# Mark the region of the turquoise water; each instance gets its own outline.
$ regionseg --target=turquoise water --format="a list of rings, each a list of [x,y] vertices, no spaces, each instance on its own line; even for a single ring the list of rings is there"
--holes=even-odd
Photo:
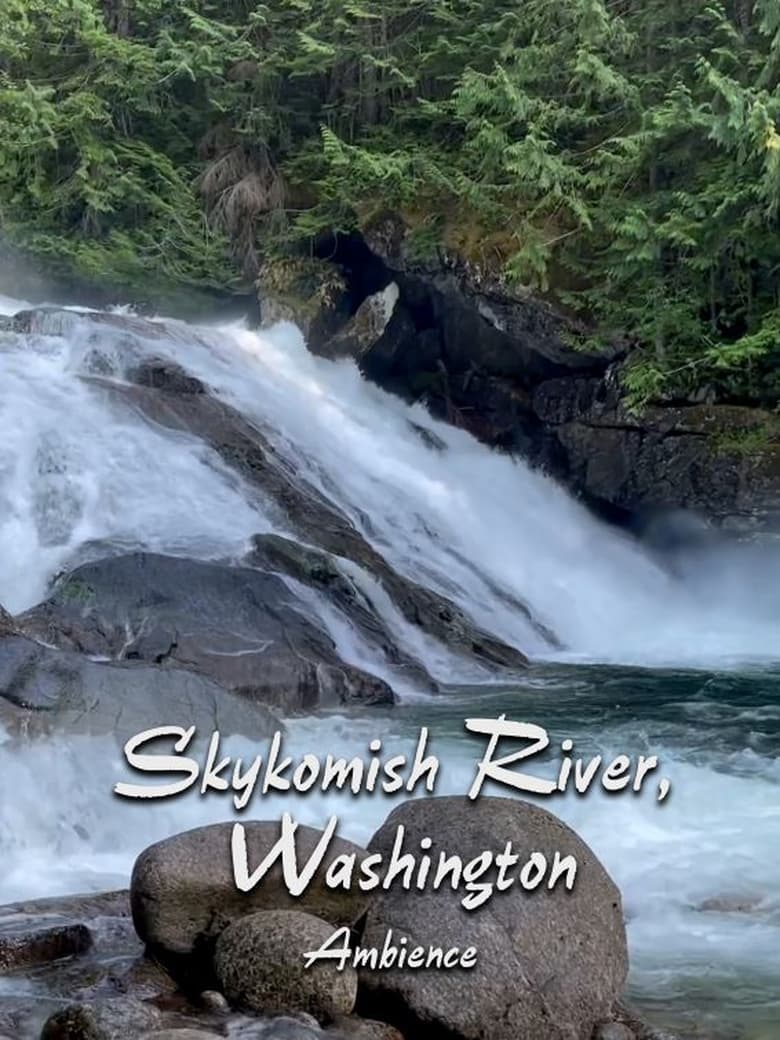
[[[688,1036],[727,1040],[778,1040],[780,1027],[780,670],[766,669],[744,672],[655,671],[630,668],[535,666],[523,682],[511,688],[452,689],[448,695],[401,707],[379,725],[376,715],[365,714],[352,722],[332,720],[347,745],[379,731],[386,744],[412,742],[422,724],[430,728],[430,749],[443,761],[438,793],[466,793],[485,744],[464,729],[465,717],[495,718],[504,712],[511,719],[543,725],[550,733],[551,748],[544,757],[522,765],[530,773],[553,775],[560,767],[559,742],[574,739],[576,756],[658,755],[661,773],[672,781],[671,795],[659,806],[654,781],[640,794],[606,794],[594,784],[584,797],[573,793],[538,800],[575,827],[601,858],[623,891],[631,955],[630,996],[649,1021]],[[309,721],[295,730],[298,744],[312,725]],[[513,797],[510,790],[495,786],[488,792]]]

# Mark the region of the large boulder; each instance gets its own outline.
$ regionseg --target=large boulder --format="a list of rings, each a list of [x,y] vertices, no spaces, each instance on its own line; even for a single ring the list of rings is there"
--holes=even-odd
[[[362,971],[360,1007],[395,1024],[408,1034],[456,1040],[589,1040],[596,1025],[608,1019],[627,975],[627,946],[619,891],[593,853],[579,837],[551,813],[519,800],[486,798],[474,802],[458,797],[411,800],[396,808],[369,844],[369,851],[389,856],[400,824],[406,828],[406,847],[418,847],[422,838],[433,838],[432,856],[444,850],[467,861],[511,841],[521,864],[534,852],[541,852],[550,863],[557,853],[576,856],[578,871],[573,890],[540,888],[529,894],[517,884],[471,912],[463,908],[460,894],[444,887],[435,892],[410,892],[397,887],[380,896],[369,908],[360,947],[381,947],[390,928],[396,938],[406,936],[410,946],[476,948],[479,956],[473,969]]]
[[[339,703],[391,704],[395,698],[387,683],[340,661],[332,640],[298,609],[299,605],[280,577],[251,569],[137,552],[85,564],[59,580],[49,599],[18,619],[23,631],[50,645],[102,657],[189,669],[256,701],[292,712]]]
[[[310,968],[306,967],[305,954],[322,946],[333,933],[333,925],[315,916],[295,910],[279,910],[256,913],[236,921],[221,934],[215,950],[215,971],[227,998],[233,1005],[268,1014],[296,1011],[306,1012],[321,1021],[331,1020],[337,1015],[349,1015],[354,1008],[357,992],[357,973],[351,966],[340,970],[334,962],[319,962]]]
[[[0,720],[15,733],[33,736],[59,732],[115,736],[121,744],[137,733],[165,722],[197,727],[199,734],[209,734],[218,727],[224,735],[239,734],[252,738],[267,737],[282,726],[266,707],[251,703],[212,680],[181,668],[98,662],[71,651],[57,650],[24,637],[0,635]]]
[[[226,823],[199,828],[176,835],[149,847],[136,859],[131,882],[131,902],[133,918],[138,935],[151,950],[163,956],[184,957],[203,952],[208,955],[218,935],[234,920],[258,911],[298,909],[322,918],[334,927],[353,924],[366,910],[368,897],[358,891],[328,888],[323,879],[329,865],[337,855],[355,855],[359,863],[367,854],[364,849],[340,838],[333,838],[320,867],[301,897],[290,896],[278,861],[254,890],[244,894],[236,888],[231,857],[232,824]],[[279,821],[250,821],[245,823],[249,867],[259,864],[280,838]],[[299,864],[307,862],[322,836],[322,831],[300,825],[296,833],[296,850]]]

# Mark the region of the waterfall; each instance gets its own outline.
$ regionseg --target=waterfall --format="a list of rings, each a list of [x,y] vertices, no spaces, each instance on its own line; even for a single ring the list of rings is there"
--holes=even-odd
[[[180,322],[99,325],[76,314],[53,335],[0,333],[0,602],[15,612],[37,603],[53,575],[76,559],[81,545],[97,541],[207,559],[240,554],[252,534],[284,529],[271,507],[195,438],[168,431],[118,406],[106,393],[105,380],[123,381],[129,365],[145,356],[171,358],[262,429],[294,471],[336,505],[399,572],[458,602],[483,629],[537,658],[551,652],[515,604],[528,603],[535,618],[556,632],[569,660],[645,664],[704,664],[766,657],[775,643],[780,602],[780,557],[723,549],[718,559],[680,561],[672,574],[627,535],[603,525],[550,478],[478,443],[469,434],[433,420],[421,406],[410,406],[365,381],[350,361],[333,362],[310,356],[297,329],[283,325],[261,334],[236,326],[193,329]],[[11,314],[20,305],[5,299],[2,309]]]

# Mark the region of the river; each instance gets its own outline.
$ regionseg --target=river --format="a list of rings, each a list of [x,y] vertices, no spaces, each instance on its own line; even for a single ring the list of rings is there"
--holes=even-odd
[[[720,1040],[774,1040],[780,1009],[780,556],[771,548],[719,544],[675,559],[671,568],[621,533],[600,524],[555,483],[366,383],[352,364],[313,358],[291,325],[258,335],[237,324],[198,330],[170,321],[157,342],[105,328],[97,341],[90,323],[76,318],[58,337],[0,333],[0,602],[15,613],[41,600],[52,578],[91,541],[208,559],[241,556],[252,533],[283,530],[273,509],[196,441],[116,410],[92,376],[121,379],[128,357],[164,351],[265,430],[295,469],[341,507],[397,569],[462,603],[481,626],[529,653],[533,663],[522,683],[500,688],[413,629],[385,603],[386,622],[401,645],[423,662],[448,691],[435,697],[398,682],[344,619],[322,604],[322,617],[345,659],[390,678],[403,697],[398,708],[291,720],[290,748],[365,753],[370,741],[380,735],[386,748],[410,746],[425,724],[443,767],[438,793],[466,793],[481,747],[464,731],[464,718],[502,714],[548,727],[555,744],[569,737],[581,755],[656,754],[673,793],[659,806],[650,787],[642,795],[571,794],[546,802],[590,843],[623,890],[631,944],[631,993],[651,1021]],[[4,859],[0,901],[125,885],[135,855],[154,838],[230,814],[226,800],[191,797],[153,807],[119,804],[110,792],[125,770],[117,747],[96,739],[73,738],[26,746],[0,742],[0,844]],[[383,798],[301,797],[295,817],[322,825],[326,811],[338,813],[344,836],[366,840],[389,809]],[[510,604],[522,598],[568,648],[555,654]],[[0,297],[0,313],[15,313],[24,303]],[[269,816],[283,810],[271,800]]]

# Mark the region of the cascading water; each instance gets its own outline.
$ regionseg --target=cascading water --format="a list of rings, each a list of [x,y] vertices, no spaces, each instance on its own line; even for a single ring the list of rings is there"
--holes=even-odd
[[[533,720],[591,750],[656,752],[674,783],[674,795],[662,810],[650,798],[561,800],[551,807],[583,833],[620,883],[627,899],[635,986],[646,998],[724,1017],[715,995],[731,980],[732,1022],[772,1021],[769,993],[779,990],[780,888],[776,866],[780,853],[778,657],[780,624],[780,564],[775,554],[722,549],[716,557],[681,559],[672,575],[627,537],[600,524],[553,482],[366,383],[352,364],[313,358],[292,326],[257,335],[238,326],[197,330],[173,321],[151,333],[105,325],[97,338],[91,321],[74,315],[58,335],[0,333],[0,603],[16,613],[42,600],[51,579],[93,542],[205,559],[240,557],[254,533],[285,530],[272,507],[195,438],[159,427],[111,401],[105,380],[122,380],[131,361],[162,355],[176,361],[263,430],[298,473],[338,506],[396,569],[459,603],[480,626],[541,662],[516,688],[501,691],[406,623],[374,587],[374,602],[399,644],[440,680],[462,688],[434,699],[406,687],[406,705],[380,720],[373,713],[298,720],[291,725],[290,746],[362,752],[380,729],[386,744],[409,741],[419,724],[430,724],[445,768],[441,791],[465,792],[476,752],[463,735],[462,720],[475,709]],[[122,768],[116,747],[98,739],[75,738],[25,747],[0,744],[0,769],[5,795],[0,806],[0,844],[5,855],[0,900],[123,884],[135,855],[154,838],[228,813],[224,803],[184,799],[172,807],[119,808],[109,793]],[[386,670],[348,621],[310,595],[344,659],[386,675]],[[342,818],[342,834],[365,840],[388,807],[361,800],[326,804]],[[748,914],[706,913],[695,907],[735,895],[752,907]],[[554,653],[515,604],[519,599],[566,647]],[[323,799],[307,798],[295,807],[298,818],[322,823]],[[14,313],[24,305],[0,298],[0,313]],[[358,582],[374,582],[354,569]]]

